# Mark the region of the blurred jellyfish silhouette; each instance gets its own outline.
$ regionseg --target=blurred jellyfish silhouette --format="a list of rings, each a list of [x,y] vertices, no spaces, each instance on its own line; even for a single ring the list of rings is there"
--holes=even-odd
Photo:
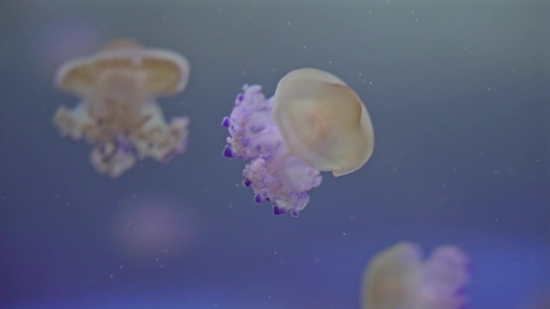
[[[520,308],[521,309],[550,309],[550,287],[544,287],[546,288],[541,288],[536,290],[532,293],[531,294],[528,300],[524,302]]]
[[[363,276],[363,284],[361,289],[362,309],[461,309],[467,305],[466,286],[469,280],[470,270],[469,261],[466,255],[458,248],[454,246],[441,246],[434,249],[429,258],[422,262],[422,250],[416,245],[404,242],[396,245],[377,254],[368,265]]]
[[[97,53],[87,57],[74,59],[63,65],[57,73],[55,84],[60,90],[80,97],[81,101],[73,110],[61,105],[54,117],[54,122],[63,136],[68,136],[74,140],[86,139],[88,143],[95,145],[90,161],[99,172],[117,178],[136,163],[136,159],[152,158],[160,162],[166,163],[175,155],[185,152],[187,143],[189,118],[185,117],[176,117],[167,123],[155,97],[174,95],[184,90],[189,78],[189,63],[183,56],[171,51],[143,47],[138,42],[128,39],[119,39],[109,43]]]
[[[295,218],[310,200],[307,191],[320,185],[322,180],[321,171],[331,171],[334,176],[341,176],[357,170],[365,164],[372,154],[374,145],[374,135],[370,117],[364,105],[356,93],[341,80],[330,73],[309,68],[292,71],[281,79],[272,98],[266,99],[259,85],[245,85],[242,92],[237,96],[234,107],[229,117],[223,118],[222,125],[228,129],[230,136],[222,154],[229,158],[252,159],[243,172],[243,185],[254,188],[254,201],[259,203],[265,200],[274,203],[273,214],[280,215],[290,212]]]
[[[130,198],[123,201],[117,206],[117,211],[112,220],[112,236],[118,251],[128,258],[136,260],[148,260],[168,255],[172,257],[176,257],[193,246],[200,237],[200,224],[190,207],[184,203],[159,194],[155,194],[144,197]]]

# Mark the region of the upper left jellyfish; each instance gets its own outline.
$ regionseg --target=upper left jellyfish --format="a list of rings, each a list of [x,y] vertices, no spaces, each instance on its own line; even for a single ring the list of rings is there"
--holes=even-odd
[[[73,110],[61,105],[52,120],[63,136],[67,136],[77,141],[83,138],[95,146],[91,155],[91,162],[99,172],[115,178],[119,176],[134,165],[137,159],[143,159],[150,157],[160,162],[166,163],[175,155],[185,152],[187,146],[189,118],[184,116],[174,117],[168,124],[155,98],[162,96],[172,96],[184,91],[189,78],[190,66],[185,57],[172,51],[145,47],[138,42],[130,39],[117,39],[107,44],[98,52],[89,56],[71,60],[60,67],[55,78],[55,86],[62,91],[79,97],[81,100]]]

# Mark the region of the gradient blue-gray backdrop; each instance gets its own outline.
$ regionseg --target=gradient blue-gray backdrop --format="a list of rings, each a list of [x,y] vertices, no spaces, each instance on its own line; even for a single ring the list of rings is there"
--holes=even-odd
[[[472,308],[516,309],[550,288],[550,74],[549,3],[545,1],[331,1],[327,0],[263,1],[258,0],[104,1],[4,0],[0,2],[0,308],[359,308],[359,286],[362,269],[374,253],[403,239],[418,242],[427,250],[444,243],[457,243],[472,256],[474,270],[471,287]],[[298,218],[274,217],[268,204],[255,205],[251,190],[239,185],[244,162],[228,160],[220,155],[228,132],[219,126],[244,83],[260,83],[271,96],[279,79],[290,70],[308,66],[329,70],[347,81],[361,95],[371,114],[376,134],[375,154],[362,170],[336,179],[327,173],[320,187],[311,191],[311,202]],[[54,69],[71,58],[94,52],[109,40],[120,36],[136,38],[149,46],[168,48],[186,55],[193,69],[186,92],[160,101],[167,117],[187,114],[192,120],[190,150],[166,165],[146,160],[116,180],[97,174],[89,162],[90,146],[62,139],[50,120],[59,104],[73,106],[78,100],[53,88]],[[133,220],[136,230],[123,230]]]

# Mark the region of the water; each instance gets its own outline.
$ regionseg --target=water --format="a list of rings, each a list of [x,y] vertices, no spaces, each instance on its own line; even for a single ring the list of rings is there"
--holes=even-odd
[[[0,3],[0,308],[358,308],[361,273],[373,254],[402,240],[415,241],[427,250],[443,243],[457,244],[471,256],[474,270],[470,284],[471,308],[519,309],[550,286],[550,138],[550,43],[548,39],[550,6],[544,1],[470,1],[466,2],[394,1],[97,1],[9,0]],[[245,83],[263,85],[263,91],[271,97],[280,78],[291,70],[309,66],[327,70],[343,78],[362,97],[372,117],[376,138],[374,155],[361,170],[337,179],[326,173],[321,186],[309,192],[311,200],[298,218],[274,217],[268,204],[255,204],[251,190],[241,184],[244,163],[221,156],[228,133],[219,123],[231,110],[235,97]],[[79,100],[56,90],[52,83],[55,70],[67,60],[94,52],[109,40],[129,36],[148,46],[171,49],[185,55],[191,63],[191,78],[185,93],[159,100],[166,116],[187,115],[191,120],[189,149],[165,165],[146,159],[116,180],[97,173],[89,163],[90,146],[61,138],[51,119],[61,104],[72,106]]]

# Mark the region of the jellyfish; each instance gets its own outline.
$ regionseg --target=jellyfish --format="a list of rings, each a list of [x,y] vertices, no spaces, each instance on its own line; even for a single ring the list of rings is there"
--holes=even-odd
[[[159,96],[172,96],[183,91],[187,85],[190,67],[186,58],[172,51],[144,47],[139,42],[129,39],[118,39],[109,43],[98,52],[89,56],[72,60],[63,65],[58,71],[55,80],[55,85],[62,91],[78,97],[82,100],[72,110],[62,105],[57,111],[53,119],[62,136],[67,136],[76,141],[83,139],[94,146],[91,156],[91,162],[98,172],[116,178],[132,167],[139,159],[152,158],[158,162],[167,163],[176,155],[185,152],[187,147],[189,118],[184,116],[176,117],[167,122],[156,100]]]
[[[371,120],[366,108],[356,93],[337,77],[327,72],[310,68],[291,71],[281,79],[273,96],[267,100],[260,85],[245,85],[235,101],[235,105],[229,117],[224,117],[221,124],[228,129],[230,135],[222,154],[229,158],[237,158],[250,161],[243,171],[243,184],[253,189],[255,202],[260,203],[264,200],[273,203],[273,214],[280,215],[289,213],[296,218],[309,202],[307,191],[320,185],[322,181],[321,172],[330,171],[337,177],[356,171],[366,163],[373,153],[374,135]]]
[[[396,245],[377,254],[369,264],[366,269],[363,276],[362,295],[362,309],[461,309],[467,305],[468,301],[465,289],[469,279],[470,270],[468,257],[457,247],[449,245],[437,247],[432,251],[431,256],[423,262],[421,249],[415,244],[404,242]]]

